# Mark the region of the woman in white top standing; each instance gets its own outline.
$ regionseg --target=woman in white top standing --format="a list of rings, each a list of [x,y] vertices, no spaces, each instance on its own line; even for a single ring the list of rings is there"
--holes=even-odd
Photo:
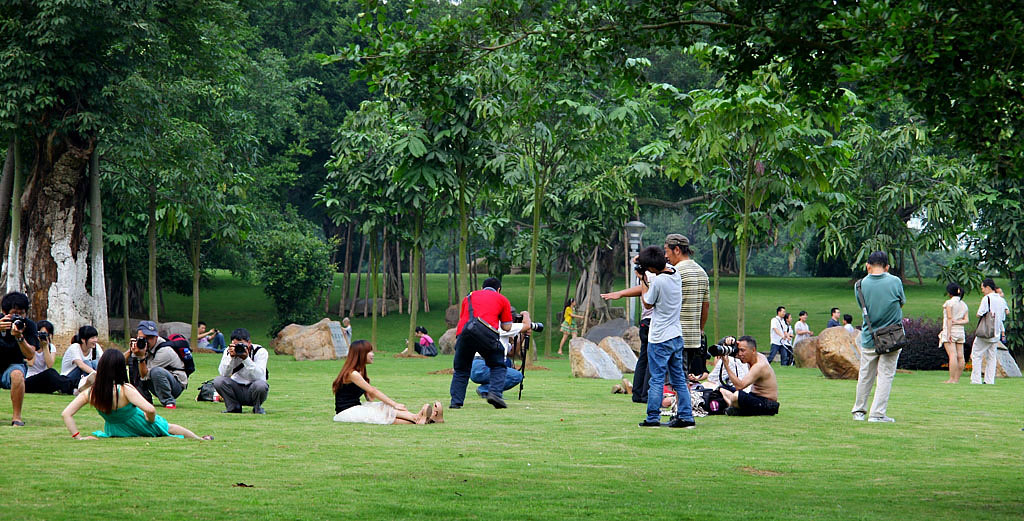
[[[945,349],[948,356],[949,378],[943,383],[958,383],[965,367],[964,349],[965,335],[964,326],[968,321],[968,305],[961,300],[965,292],[956,282],[950,282],[945,289],[949,298],[943,305],[943,316],[942,329],[939,334],[939,342]]]
[[[807,324],[808,312],[801,310],[798,315],[798,320],[794,327],[795,333],[795,343],[798,343],[802,340],[808,339],[812,337],[813,333],[809,328],[809,325]]]

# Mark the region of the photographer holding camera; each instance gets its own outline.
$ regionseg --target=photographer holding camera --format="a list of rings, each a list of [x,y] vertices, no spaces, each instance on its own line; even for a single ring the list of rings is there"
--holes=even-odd
[[[136,364],[141,385],[140,391],[145,399],[151,399],[151,394],[155,396],[166,409],[176,409],[176,400],[187,386],[188,378],[183,361],[175,352],[173,348],[163,345],[167,340],[159,337],[155,323],[151,321],[140,321],[136,336],[130,344],[130,354]]]
[[[218,329],[207,330],[207,324],[203,321],[197,322],[198,330],[197,347],[201,349],[209,349],[217,353],[222,353],[226,348],[224,336]]]
[[[0,388],[10,390],[13,409],[11,425],[20,427],[25,425],[21,417],[21,413],[25,390],[25,378],[28,371],[26,360],[34,359],[36,350],[38,346],[37,329],[34,322],[24,317],[29,307],[29,298],[22,292],[9,292],[0,301],[0,308],[3,312],[3,316],[0,320],[0,368],[3,372],[0,378]]]
[[[74,381],[62,375],[53,369],[55,359],[56,347],[49,341],[52,337],[54,325],[45,319],[37,323],[38,332],[37,336],[39,344],[29,366],[25,382],[26,393],[51,394],[56,391],[62,394],[72,394],[79,381]]]
[[[514,361],[527,347],[531,331],[540,331],[544,328],[542,324],[531,322],[529,313],[524,311],[521,315],[513,315],[513,323],[508,331],[503,330],[499,332],[499,340],[504,350],[504,363],[506,367],[505,380],[502,391],[506,391],[520,384],[524,377],[523,373],[515,368]],[[481,355],[476,354],[473,359],[470,379],[479,385],[476,391],[481,398],[486,400],[490,391],[490,369]]]
[[[231,332],[230,343],[223,353],[219,368],[219,375],[214,381],[214,387],[223,399],[226,407],[224,413],[242,413],[242,406],[253,406],[253,414],[266,414],[261,404],[266,400],[269,390],[269,385],[267,381],[267,365],[269,357],[268,351],[258,344],[251,344],[249,331],[241,327]]]
[[[646,273],[649,283],[642,287],[642,302],[644,307],[653,310],[648,337],[648,364],[649,382],[647,416],[641,427],[659,427],[666,371],[670,377],[672,388],[678,390],[677,414],[668,422],[667,427],[691,429],[695,427],[690,394],[687,390],[687,378],[684,368],[683,338],[680,317],[682,302],[681,279],[674,267],[668,266],[664,250],[657,246],[650,246],[641,251],[635,261]]]
[[[499,330],[511,331],[513,320],[511,313],[511,305],[507,298],[501,294],[501,283],[497,278],[491,277],[485,280],[481,290],[471,292],[462,300],[460,318],[456,331],[457,336],[453,364],[454,371],[450,386],[450,409],[458,409],[462,407],[473,364],[474,355],[479,353],[489,371],[487,402],[496,408],[501,409],[508,407],[502,397],[505,386],[507,368],[503,349],[499,339]]]
[[[766,357],[758,352],[755,339],[750,336],[741,336],[740,338],[726,337],[721,344],[709,348],[709,352],[716,357],[716,362],[724,367],[732,386],[722,385],[719,389],[728,406],[725,414],[739,416],[776,415],[779,408],[777,379]],[[737,375],[727,358],[733,356],[749,366],[748,373],[742,376]],[[751,393],[742,389],[752,386]]]

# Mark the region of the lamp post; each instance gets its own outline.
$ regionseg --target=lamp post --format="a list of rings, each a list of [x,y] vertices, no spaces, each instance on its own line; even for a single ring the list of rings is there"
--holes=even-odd
[[[628,288],[639,283],[639,279],[632,268],[631,259],[638,255],[643,233],[646,228],[645,224],[637,220],[633,220],[624,224],[625,232],[629,247],[629,253],[626,259],[626,287]],[[635,299],[630,298],[628,304],[628,317],[627,322],[632,326],[635,316]]]

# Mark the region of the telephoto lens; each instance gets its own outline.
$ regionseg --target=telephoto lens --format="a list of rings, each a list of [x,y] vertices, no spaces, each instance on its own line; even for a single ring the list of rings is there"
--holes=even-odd
[[[737,349],[735,345],[723,345],[717,344],[708,347],[708,351],[709,355],[714,356],[735,356],[737,352]]]

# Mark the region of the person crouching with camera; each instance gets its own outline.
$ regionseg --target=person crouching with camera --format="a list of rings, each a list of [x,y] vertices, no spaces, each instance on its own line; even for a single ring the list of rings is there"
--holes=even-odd
[[[524,311],[520,316],[513,315],[513,323],[509,331],[499,331],[499,341],[504,349],[505,379],[502,392],[506,391],[522,383],[524,377],[522,373],[514,367],[514,359],[521,355],[521,350],[526,348],[530,333],[534,328],[528,312]],[[476,354],[473,359],[470,380],[479,385],[475,392],[483,399],[487,400],[490,389],[490,370],[481,354]]]
[[[219,367],[219,375],[214,381],[214,388],[224,400],[226,408],[225,413],[242,413],[242,406],[252,406],[254,414],[266,414],[261,404],[266,400],[269,390],[269,385],[267,381],[267,365],[270,354],[260,345],[251,343],[249,331],[241,327],[231,332],[230,343],[224,352]]]
[[[505,388],[506,370],[504,351],[499,340],[499,330],[510,331],[512,323],[511,305],[508,299],[500,293],[502,285],[497,278],[492,277],[485,279],[481,290],[473,291],[462,300],[460,318],[456,332],[456,340],[453,364],[453,375],[450,386],[450,409],[460,409],[463,405],[475,355],[479,354],[489,370],[488,393],[486,399],[494,408],[503,409],[507,407],[502,394]]]
[[[722,385],[719,389],[728,406],[726,414],[736,416],[774,415],[778,413],[778,387],[775,374],[764,354],[758,353],[755,339],[750,336],[742,336],[738,339],[727,337],[722,344],[728,347],[735,344],[735,349],[711,351],[716,355],[716,359],[726,371],[732,386]],[[741,377],[733,369],[726,359],[730,352],[735,352],[735,357],[749,366],[749,371]],[[752,386],[752,392],[743,391],[748,386]]]
[[[0,373],[0,388],[10,390],[13,413],[10,425],[20,427],[26,425],[21,416],[25,390],[25,378],[28,371],[26,359],[34,359],[38,341],[36,326],[34,322],[24,317],[29,307],[29,298],[22,292],[10,292],[4,296],[0,304],[4,315],[0,319]]]
[[[137,388],[145,399],[151,400],[151,395],[155,395],[162,405],[168,409],[177,409],[176,400],[187,387],[188,379],[184,363],[175,352],[158,333],[155,322],[151,321],[141,321],[138,326],[137,337],[131,341],[130,347],[131,363],[137,366],[140,386]]]

